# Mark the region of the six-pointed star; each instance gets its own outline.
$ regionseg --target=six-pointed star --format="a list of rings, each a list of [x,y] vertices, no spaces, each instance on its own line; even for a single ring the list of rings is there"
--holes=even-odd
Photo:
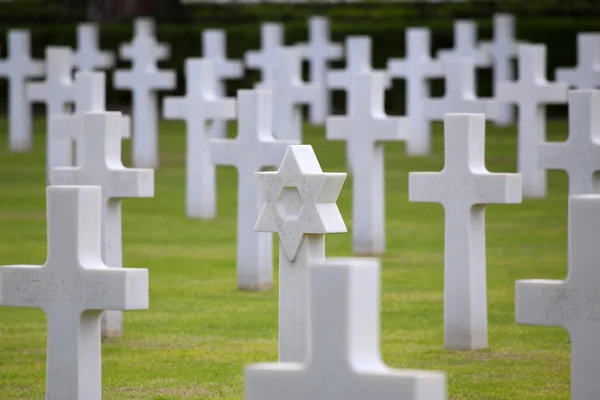
[[[272,172],[255,172],[260,189],[264,193],[265,201],[254,230],[260,232],[279,232],[280,241],[287,256],[290,260],[294,260],[299,249],[305,234],[322,234],[340,232],[346,232],[346,228],[336,202],[346,177],[346,173],[323,173],[312,147],[308,145],[292,145],[288,149],[278,171]],[[289,212],[296,207],[298,212]]]

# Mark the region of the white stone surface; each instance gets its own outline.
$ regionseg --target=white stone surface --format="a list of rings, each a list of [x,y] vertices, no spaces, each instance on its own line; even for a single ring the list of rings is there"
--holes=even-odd
[[[319,95],[311,105],[310,110],[310,120],[312,124],[322,125],[330,114],[330,101],[329,91],[326,84],[327,73],[330,61],[334,61],[340,59],[343,54],[343,50],[342,45],[330,41],[330,20],[325,17],[317,16],[309,18],[309,41],[301,45],[302,57],[309,62],[309,70],[310,82],[316,84],[319,88]]]
[[[308,145],[290,145],[277,172],[257,172],[257,186],[263,194],[264,203],[255,227],[256,232],[278,232],[280,241],[279,267],[279,362],[301,362],[305,360],[307,352],[306,334],[308,327],[308,266],[325,261],[325,233],[347,232],[336,202],[346,177],[346,173],[323,173],[312,147]]]
[[[472,61],[466,58],[454,57],[450,57],[442,62],[444,71],[445,81],[445,92],[443,97],[427,98],[423,99],[424,105],[424,117],[429,121],[434,121],[443,120],[446,113],[484,113],[487,120],[495,120],[498,115],[498,103],[492,98],[478,98],[475,93],[475,67]]]
[[[169,70],[158,70],[157,61],[167,59],[170,52],[169,47],[156,42],[153,20],[138,17],[135,22],[135,29],[133,41],[129,44],[121,45],[119,51],[121,59],[131,60],[132,68],[128,70],[116,70],[114,74],[114,88],[130,90],[132,94],[133,142],[132,148],[133,154],[132,160],[135,167],[157,168],[159,164],[158,133],[158,113],[157,90],[175,89],[176,80],[175,73]]]
[[[600,235],[600,197],[595,194],[569,197],[568,240],[568,275],[565,281],[536,279],[517,281],[515,287],[515,320],[520,324],[562,327],[568,331],[571,348],[571,400],[590,400],[600,398],[600,383],[598,379],[600,368],[600,347],[598,343],[600,336],[600,249],[597,242]]]
[[[296,400],[330,400],[334,399],[355,400],[442,400],[446,399],[446,375],[442,372],[391,369],[384,364],[380,352],[380,261],[373,259],[332,259],[327,262],[323,261],[310,265],[309,331],[304,333],[308,338],[308,354],[301,362],[269,363],[250,365],[245,370],[245,400],[273,400],[277,399]]]
[[[101,209],[102,223],[101,249],[102,259],[106,265],[116,268],[122,267],[121,201],[125,198],[154,197],[154,174],[152,169],[137,169],[125,168],[121,161],[121,133],[123,124],[121,114],[117,112],[90,112],[83,115],[83,142],[84,160],[82,166],[57,168],[52,170],[50,178],[50,185],[70,185],[100,186],[102,197]],[[107,337],[123,336],[123,317],[121,311],[109,311],[104,314],[102,325],[102,336]]]
[[[233,119],[236,115],[236,106],[235,99],[217,97],[215,90],[217,79],[215,73],[215,62],[209,59],[196,59],[192,58],[186,60],[185,66],[186,86],[186,97],[164,97],[163,102],[163,115],[165,119],[184,119],[187,127],[186,136],[186,215],[191,218],[210,219],[216,217],[216,170],[214,165],[211,161],[209,125],[211,121]]]
[[[577,40],[577,65],[573,68],[558,68],[556,71],[556,80],[567,83],[571,86],[583,89],[591,89],[600,86],[600,33],[578,33]]]
[[[46,47],[46,80],[42,82],[28,82],[26,88],[27,98],[32,102],[45,102],[47,127],[46,138],[46,151],[47,179],[52,168],[62,166],[71,165],[73,156],[71,140],[64,137],[58,137],[51,135],[49,122],[52,116],[67,114],[67,105],[73,104],[75,97],[75,92],[72,77],[73,60],[72,49],[65,47]]]
[[[520,44],[515,37],[515,19],[511,14],[495,13],[493,19],[493,37],[492,41],[482,42],[481,46],[484,51],[490,53],[492,60],[494,85],[504,82],[512,82],[515,78],[514,68],[512,64],[517,55],[517,45]],[[514,106],[505,104],[500,106],[498,117],[496,121],[498,125],[504,126],[513,124],[515,120]]]
[[[98,27],[96,23],[82,23],[77,25],[77,49],[74,54],[74,66],[80,71],[106,70],[114,67],[115,61],[115,57],[113,52],[106,51],[102,51],[99,46]]]
[[[527,44],[518,46],[518,80],[514,82],[500,82],[495,89],[497,101],[518,105],[519,110],[518,123],[518,155],[517,170],[522,174],[523,196],[533,198],[542,198],[546,196],[547,186],[546,174],[543,169],[538,169],[537,154],[537,145],[545,141],[546,133],[546,119],[545,104],[562,104],[567,102],[567,85],[561,82],[551,83],[546,80],[546,50],[545,45],[536,45]]]
[[[30,31],[21,29],[10,29],[7,36],[7,58],[0,60],[0,77],[8,80],[8,122],[9,126],[8,137],[8,146],[10,151],[17,152],[31,151],[33,145],[32,130],[32,110],[26,95],[25,83],[28,78],[41,77],[44,73],[44,64],[31,58],[30,41]]]
[[[569,196],[600,193],[600,177],[596,173],[600,168],[600,90],[570,90],[569,95],[569,135],[566,142],[560,143],[547,142],[537,144],[538,160],[538,168],[562,170],[567,172],[569,179]]]
[[[77,72],[75,76],[75,109],[73,114],[67,115],[52,116],[48,122],[48,133],[51,137],[68,138],[75,142],[75,155],[76,161],[63,166],[83,165],[84,159],[83,142],[82,144],[84,128],[83,115],[86,112],[98,112],[105,111],[105,73],[98,71],[93,71],[89,72]],[[130,117],[122,115],[122,125],[121,136],[124,140],[130,137]]]
[[[302,143],[302,114],[301,106],[305,104],[312,104],[319,96],[319,85],[303,82],[301,78],[301,71],[302,61],[300,48],[295,47],[281,48],[275,52],[275,60],[273,66],[273,81],[269,83],[262,83],[257,87],[273,91],[273,126],[274,136],[279,139],[292,140]]]
[[[438,51],[438,57],[443,61],[457,57],[466,58],[472,60],[476,67],[487,67],[491,65],[492,61],[491,55],[488,49],[480,45],[478,41],[477,26],[475,22],[470,20],[455,20],[454,25],[454,47],[451,49],[443,49]]]
[[[385,251],[385,195],[384,142],[402,140],[408,138],[409,124],[406,119],[398,117],[388,117],[384,111],[385,72],[371,72],[353,75],[352,84],[348,93],[350,106],[347,116],[332,116],[327,119],[326,136],[328,140],[345,140],[347,144],[347,158],[351,159],[353,186],[352,193],[353,204],[352,213],[353,253],[359,255],[382,255]]]
[[[431,153],[431,134],[430,123],[424,116],[424,99],[430,97],[429,79],[443,77],[443,67],[440,61],[430,56],[431,41],[429,28],[407,28],[406,33],[406,54],[404,59],[390,59],[387,64],[389,75],[393,78],[403,78],[406,82],[406,113],[409,118],[410,128],[406,142],[406,152],[410,155],[426,155]]]
[[[149,301],[148,269],[108,268],[100,257],[101,219],[101,188],[89,187],[47,187],[47,214],[48,256],[44,266],[20,265],[0,267],[0,305],[40,308],[45,312],[47,319],[46,400],[102,400],[102,381],[101,340],[100,327],[102,310],[135,310],[148,309]]]
[[[487,325],[486,265],[485,246],[485,205],[521,203],[521,179],[519,174],[489,173],[485,167],[485,120],[483,114],[449,114],[444,118],[445,166],[441,172],[423,172],[409,173],[409,202],[434,202],[443,204],[445,212],[444,281],[444,340],[446,348],[456,350],[471,350],[488,348]]]
[[[277,51],[284,47],[284,29],[283,25],[279,23],[268,22],[260,25],[261,50],[249,51],[244,55],[245,64],[248,69],[259,69],[261,76],[261,84],[267,84],[272,83],[274,79],[274,72],[273,68],[278,58]]]
[[[289,145],[301,143],[277,140],[272,135],[272,97],[270,92],[261,90],[242,90],[237,93],[238,111],[238,136],[234,139],[212,139],[210,145],[210,157],[214,165],[234,166],[238,171],[237,228],[237,284],[239,289],[252,291],[269,290],[273,285],[273,267],[272,234],[264,232],[255,232],[254,228],[262,206],[262,195],[255,183],[254,173],[268,167],[279,167]]]
[[[227,53],[226,32],[223,30],[213,29],[203,30],[202,37],[203,47],[203,58],[212,60],[215,66],[214,70],[217,80],[215,87],[215,93],[217,97],[224,97],[227,95],[225,79],[233,79],[242,78],[244,73],[242,60],[231,60],[227,59]],[[227,138],[227,122],[218,120],[213,122],[209,128],[211,137],[220,138]]]

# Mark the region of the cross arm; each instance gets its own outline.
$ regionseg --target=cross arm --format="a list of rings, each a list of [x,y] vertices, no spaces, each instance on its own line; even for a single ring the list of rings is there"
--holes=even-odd
[[[46,101],[46,82],[31,82],[26,85],[26,92],[28,100],[39,101]]]
[[[154,88],[159,89],[172,89],[175,87],[176,77],[174,71],[168,70],[158,70],[155,76],[157,79],[153,82]]]
[[[43,304],[44,290],[50,290],[41,286],[31,285],[32,277],[39,273],[43,273],[41,266],[33,265],[15,265],[13,266],[4,266],[0,267],[0,305],[42,308]]]
[[[206,108],[206,114],[211,120],[232,119],[236,118],[236,100],[228,98],[218,98],[205,104]]]
[[[270,398],[295,400],[303,398],[309,398],[306,389],[307,376],[306,378],[301,364],[297,363],[263,363],[259,364],[253,364],[246,367],[244,380],[245,384],[244,391],[247,400],[262,400]]]
[[[401,59],[389,59],[387,63],[387,71],[390,76],[393,77],[406,78],[409,69],[408,64],[405,60]]]
[[[111,189],[113,197],[146,197],[146,198],[154,196],[154,170],[150,169],[137,169],[120,167],[112,170],[110,174]]]
[[[326,123],[326,138],[329,140],[348,140],[348,134],[353,128],[354,130],[354,125],[350,119],[346,116],[332,116],[327,118]]]
[[[48,123],[48,135],[55,138],[67,138],[75,140],[83,133],[83,121],[81,117],[77,115],[70,115],[56,114],[50,116]]]
[[[569,303],[573,304],[576,300],[576,296],[584,296],[572,290],[563,288],[563,281],[551,280],[518,280],[515,285],[515,318],[517,323],[530,325],[553,326],[562,326],[563,319],[568,317],[570,312],[574,311]]]
[[[164,97],[163,100],[163,117],[166,119],[185,119],[187,112],[187,99],[184,97]]]
[[[409,202],[421,202],[444,203],[442,198],[445,184],[440,172],[409,172]]]
[[[277,139],[278,140],[271,140],[261,141],[260,144],[261,149],[259,154],[263,154],[264,158],[261,159],[263,167],[278,167],[281,163],[290,145],[299,145],[299,141],[287,140],[286,141]]]
[[[116,70],[113,75],[113,84],[115,88],[120,89],[132,89],[132,82],[133,74],[132,70]]]
[[[100,268],[89,269],[85,271],[100,290],[96,290],[93,295],[88,297],[88,303],[85,308],[90,310],[94,309],[103,310],[137,310],[148,309],[149,303],[148,269],[119,268],[99,267]]]
[[[366,132],[364,133],[374,135],[376,141],[393,141],[404,140],[408,138],[410,123],[409,119],[404,117],[389,117],[383,114],[375,117],[375,123],[373,127],[373,132]]]
[[[243,73],[243,65],[241,61],[235,60],[225,60],[225,59],[217,63],[216,68],[216,73],[221,77],[227,79],[234,79],[242,77]]]
[[[131,60],[133,52],[132,45],[128,43],[126,44],[121,44],[119,47],[119,53],[120,57],[127,60]]]
[[[326,77],[326,84],[328,88],[335,89],[346,89],[349,87],[350,83],[348,79],[348,73],[345,71],[328,71]]]
[[[253,69],[258,69],[262,67],[263,60],[263,56],[259,53],[261,52],[254,51],[250,51],[244,54],[244,62],[248,68]]]
[[[249,149],[240,149],[240,145],[237,140],[214,138],[210,138],[210,157],[212,164],[225,166],[228,165],[237,167],[239,159],[244,155],[239,152]]]
[[[522,202],[522,188],[521,175],[518,173],[491,173],[487,172],[475,172],[473,177],[475,185],[473,204],[513,204]]]
[[[562,170],[566,166],[564,162],[566,153],[569,151],[569,146],[565,143],[546,142],[537,145],[537,151],[538,155],[537,162],[537,167],[539,168],[555,170]]]

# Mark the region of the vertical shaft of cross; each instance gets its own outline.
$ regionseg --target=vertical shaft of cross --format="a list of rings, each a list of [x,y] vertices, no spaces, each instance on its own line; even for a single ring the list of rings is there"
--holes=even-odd
[[[205,161],[210,159],[210,148],[207,137],[207,125],[205,121],[195,118],[188,118],[186,121],[187,126],[186,143],[186,213],[188,216],[205,218],[214,218],[217,212],[216,203],[216,169],[214,164]]]
[[[307,234],[304,238],[297,255],[293,262],[289,259],[280,243],[279,256],[279,362],[306,362],[307,348],[309,281],[309,266],[325,262],[325,235]]]
[[[121,199],[104,199],[105,203],[102,210],[102,242],[101,253],[104,263],[108,266],[114,268],[122,268],[123,264],[122,253],[122,220],[121,215],[122,203]],[[102,337],[119,337],[123,335],[123,311],[113,310],[107,310],[102,315]]]
[[[253,226],[258,218],[262,205],[261,191],[257,190],[254,180],[255,170],[238,168],[237,233],[238,249],[245,249],[244,253],[239,251],[237,255],[238,287],[250,290],[265,290],[270,288],[272,284],[273,268],[272,234],[264,232],[246,232],[247,228]]]
[[[597,343],[598,337],[600,329],[591,330],[589,331],[580,331],[575,335],[569,331],[571,351],[571,367],[570,376],[571,394],[570,399],[577,400],[597,399],[600,394],[600,386],[597,385],[598,379],[598,371],[600,371],[600,346],[590,346],[589,343]],[[584,357],[578,358],[579,355],[584,355]],[[595,386],[590,383],[596,382]]]
[[[133,100],[134,132],[132,139],[132,151],[133,165],[139,167],[156,168],[159,164],[159,144],[157,126],[150,121],[157,121],[158,115],[156,96],[155,93],[144,88],[136,89],[134,87],[132,94]]]
[[[444,262],[444,297],[445,343],[447,348],[458,350],[471,350],[477,348],[486,348],[488,344],[487,323],[487,297],[481,290],[485,291],[486,284],[485,251],[485,205],[476,205],[471,207],[451,207],[445,206],[445,239]],[[470,347],[466,348],[464,343],[471,343]],[[465,330],[466,325],[471,329]]]
[[[100,318],[98,318],[101,311],[67,312],[57,307],[46,310],[48,323],[47,338],[46,380],[46,400],[101,400],[102,387],[101,378],[101,352]],[[78,349],[74,352],[64,350],[74,346]],[[72,383],[73,379],[77,379],[76,384]]]
[[[32,135],[32,117],[31,106],[26,98],[24,81],[13,79],[9,79],[9,100],[8,104],[9,126],[9,142],[11,150],[16,151],[25,151],[32,148],[33,144]],[[21,131],[25,134],[20,134]]]
[[[519,106],[518,131],[518,150],[517,170],[521,172],[524,196],[539,198],[546,196],[547,186],[547,177],[545,171],[538,168],[537,153],[537,145],[545,141],[546,123],[546,112],[545,107],[529,102],[522,102]]]

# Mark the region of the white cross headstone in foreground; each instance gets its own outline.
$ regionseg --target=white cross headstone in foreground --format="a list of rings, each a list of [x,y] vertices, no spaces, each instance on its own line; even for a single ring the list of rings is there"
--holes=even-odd
[[[226,97],[226,79],[234,79],[243,77],[243,63],[238,60],[227,60],[226,32],[222,30],[213,29],[203,30],[202,36],[203,48],[203,59],[211,59],[215,65],[214,69],[217,81],[215,87],[215,95],[219,97]],[[213,121],[210,130],[210,136],[218,138],[227,138],[227,121]]]
[[[328,18],[322,17],[311,17],[309,20],[309,42],[301,45],[302,53],[303,58],[309,62],[310,82],[316,84],[319,88],[319,95],[311,105],[310,110],[310,121],[314,124],[323,124],[330,113],[330,102],[329,91],[326,84],[326,80],[329,62],[341,58],[343,54],[343,49],[341,45],[330,41],[330,23]]]
[[[148,269],[108,268],[100,257],[101,211],[101,189],[97,187],[47,187],[47,210],[48,256],[44,266],[20,265],[0,267],[0,305],[41,308],[47,314],[46,400],[102,400],[101,360],[101,337],[100,330],[102,310],[140,310],[148,308]]]
[[[55,168],[51,171],[50,180],[50,185],[75,185],[100,186],[102,195],[101,213],[102,219],[101,253],[103,261],[108,266],[118,268],[122,267],[122,249],[121,204],[123,198],[153,197],[154,193],[154,174],[152,169],[130,169],[123,166],[121,160],[121,133],[123,125],[121,114],[117,112],[98,112],[96,113],[85,113],[83,117],[83,164],[78,167]],[[107,311],[103,317],[102,330],[103,337],[117,337],[123,335],[123,317],[121,311]]]
[[[425,28],[407,28],[406,33],[406,55],[404,59],[389,59],[388,64],[388,72],[392,78],[403,78],[406,82],[406,114],[409,118],[410,128],[406,141],[406,152],[410,155],[425,155],[431,153],[431,133],[430,124],[424,116],[424,99],[430,97],[429,79],[443,77],[443,68],[440,61],[430,58],[430,30]]]
[[[488,42],[482,42],[481,46],[482,50],[490,54],[492,59],[494,85],[505,82],[510,82],[514,80],[514,69],[512,65],[512,61],[517,55],[517,45],[519,44],[515,39],[515,20],[513,16],[509,14],[496,13],[493,19],[493,40]],[[509,125],[513,123],[515,118],[514,108],[511,104],[500,105],[498,117],[496,121],[497,125]]]
[[[261,191],[256,187],[254,174],[266,167],[277,167],[281,162],[290,144],[300,144],[299,142],[275,140],[271,130],[272,121],[271,117],[272,109],[271,92],[259,90],[241,90],[237,94],[238,110],[238,136],[234,139],[212,139],[210,145],[210,155],[212,164],[234,166],[238,170],[237,253],[237,284],[239,289],[252,291],[267,290],[271,288],[273,280],[272,233],[255,232],[254,228],[261,209]]]
[[[545,170],[538,169],[537,154],[537,145],[545,141],[546,133],[546,119],[545,104],[562,104],[567,102],[567,85],[561,82],[550,83],[545,79],[546,63],[546,50],[545,45],[527,45],[519,45],[518,52],[519,67],[518,80],[514,82],[500,82],[495,89],[497,101],[502,102],[517,104],[519,109],[518,126],[518,166],[517,170],[521,173],[523,186],[523,197],[541,198],[546,196],[547,184]]]
[[[374,259],[334,259],[310,264],[310,288],[308,332],[297,332],[307,336],[308,356],[300,362],[268,363],[249,365],[245,371],[245,400],[330,400],[334,399],[355,400],[446,400],[446,375],[442,372],[391,369],[383,363],[380,351],[380,262]]]
[[[325,260],[325,233],[347,232],[336,202],[346,177],[346,173],[323,173],[312,147],[308,145],[290,145],[277,172],[257,172],[257,186],[264,196],[264,203],[255,228],[256,232],[278,232],[280,241],[279,265],[279,360],[283,362],[303,362],[306,357],[306,342],[308,301],[308,267]]]
[[[567,83],[571,86],[583,89],[591,89],[600,86],[600,33],[578,33],[577,40],[577,65],[573,68],[558,68],[556,71],[556,80]]]
[[[278,57],[276,51],[284,47],[284,30],[283,25],[278,23],[269,22],[261,24],[260,30],[261,50],[249,51],[244,55],[245,64],[248,69],[258,69],[261,74],[261,78],[260,83],[265,84],[272,83],[274,79],[274,74],[273,67]]]
[[[216,170],[211,160],[209,123],[215,120],[235,119],[235,99],[221,98],[215,94],[215,86],[217,82],[214,70],[215,66],[213,61],[209,59],[192,59],[186,59],[185,67],[186,85],[186,97],[164,97],[163,102],[163,114],[166,119],[184,119],[187,125],[186,140],[186,215],[192,218],[211,219],[216,216]]]
[[[353,252],[359,255],[379,255],[385,253],[385,191],[383,142],[405,139],[408,135],[408,120],[398,117],[389,117],[385,114],[383,100],[384,96],[385,72],[371,72],[353,75],[352,85],[348,93],[350,104],[347,116],[332,116],[327,119],[326,136],[328,140],[345,140],[347,144],[347,157],[352,160],[347,164],[352,165],[353,190],[353,212],[352,216]]]
[[[77,25],[77,49],[74,54],[74,66],[80,71],[106,70],[113,67],[115,63],[115,58],[113,52],[101,51],[99,47],[98,29],[98,25],[94,23],[82,23]]]
[[[276,59],[273,66],[273,82],[259,85],[259,88],[271,90],[273,94],[273,126],[274,136],[279,139],[302,141],[302,115],[301,104],[312,104],[319,95],[319,86],[312,83],[308,84],[301,80],[301,68],[302,62],[300,49],[296,47],[275,50]]]
[[[53,115],[48,122],[48,134],[53,137],[66,137],[75,142],[75,154],[76,160],[74,164],[62,165],[65,167],[76,165],[80,166],[84,163],[83,138],[84,127],[83,116],[84,112],[100,112],[105,111],[105,72],[93,71],[95,72],[77,72],[75,78],[75,112],[70,115]],[[130,137],[130,120],[128,116],[122,115],[122,124],[121,137],[125,139]]]
[[[137,19],[135,27],[135,35],[131,44],[122,45],[119,50],[121,58],[132,60],[132,66],[131,70],[116,70],[114,74],[114,87],[120,89],[129,89],[132,93],[133,143],[132,147],[133,155],[132,160],[135,167],[157,168],[159,164],[158,131],[158,114],[157,91],[163,89],[173,89],[175,85],[175,72],[158,70],[156,62],[169,56],[169,48],[156,42],[154,35],[154,27],[151,20],[143,19]]]
[[[565,170],[569,178],[569,196],[600,193],[600,176],[595,172],[600,171],[600,90],[570,90],[569,95],[569,135],[565,143],[538,143],[537,149],[538,153],[538,167],[545,169]]]
[[[9,151],[22,152],[31,150],[33,145],[32,134],[32,114],[31,107],[26,95],[25,83],[28,78],[41,77],[44,73],[44,63],[31,59],[30,52],[30,33],[26,30],[8,30],[8,51],[7,58],[0,61],[0,78],[8,79],[8,121],[9,125],[8,140]]]
[[[600,383],[598,379],[600,368],[600,306],[600,247],[597,242],[600,235],[600,195],[585,195],[569,197],[568,238],[568,275],[565,281],[536,279],[517,281],[515,287],[515,318],[517,323],[540,326],[558,326],[567,330],[570,338],[571,352],[571,400],[588,400],[600,398]]]
[[[498,104],[493,98],[477,98],[475,92],[475,67],[472,61],[465,58],[456,57],[452,57],[443,61],[443,65],[445,80],[445,92],[443,97],[427,98],[423,99],[424,114],[425,118],[429,121],[443,120],[447,113],[481,113],[485,114],[486,119],[496,119],[498,112]]]
[[[73,103],[75,99],[75,92],[72,77],[72,52],[70,48],[64,47],[46,47],[46,80],[42,82],[29,82],[26,87],[28,99],[32,102],[42,102],[46,104],[46,119],[47,123],[46,146],[47,179],[52,168],[71,165],[73,157],[71,140],[65,137],[57,137],[50,134],[50,124],[48,123],[53,115],[64,115],[67,111],[66,106]]]
[[[441,172],[423,172],[409,173],[409,202],[437,202],[443,205],[445,212],[444,281],[444,316],[445,344],[446,348],[456,350],[470,350],[487,348],[487,315],[485,233],[485,205],[493,203],[500,204],[521,203],[521,180],[519,174],[489,173],[485,167],[484,155],[485,147],[485,120],[482,114],[448,114],[444,120],[445,166]]]
[[[478,43],[477,26],[474,21],[466,20],[456,20],[454,23],[454,49],[443,49],[438,51],[438,57],[443,61],[451,58],[458,57],[470,59],[476,67],[486,67],[491,65],[491,57],[488,49],[482,46]]]

